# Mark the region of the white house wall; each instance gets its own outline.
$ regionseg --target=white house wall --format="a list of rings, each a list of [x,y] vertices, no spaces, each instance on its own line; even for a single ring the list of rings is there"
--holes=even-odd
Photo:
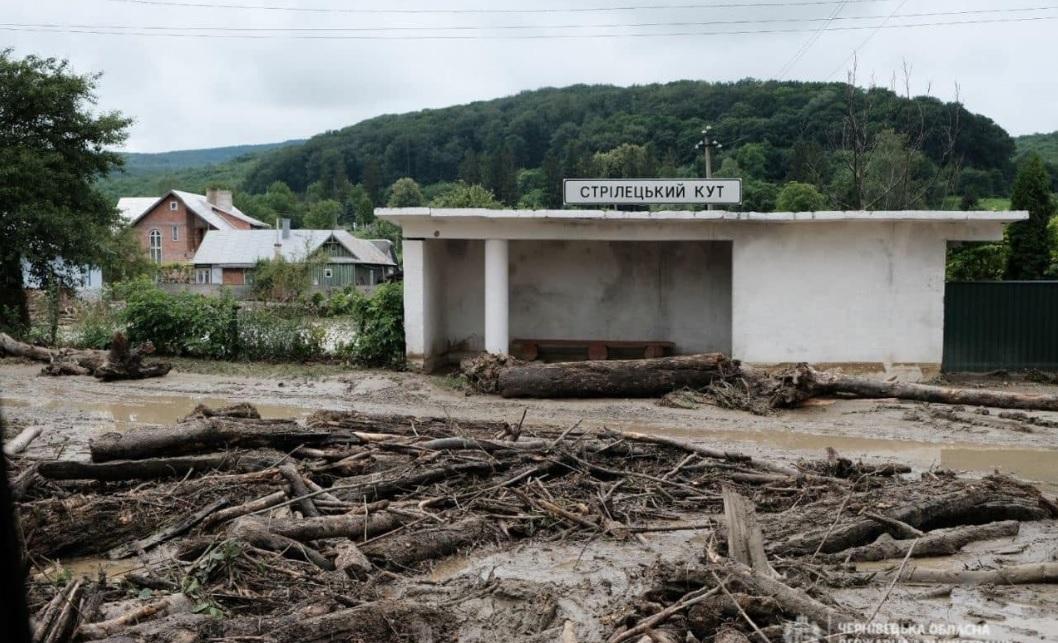
[[[936,228],[916,224],[863,222],[854,224],[832,224],[755,227],[740,230],[734,243],[733,308],[733,355],[750,363],[811,362],[940,363],[942,356],[946,239]]]

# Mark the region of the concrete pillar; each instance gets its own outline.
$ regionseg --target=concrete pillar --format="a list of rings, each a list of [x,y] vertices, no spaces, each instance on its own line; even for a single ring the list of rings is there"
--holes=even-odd
[[[509,351],[509,260],[508,241],[504,239],[487,239],[485,244],[485,348],[487,352],[495,354],[504,354]]]
[[[406,348],[407,360],[412,368],[423,369],[428,355],[427,336],[430,332],[426,325],[428,321],[427,314],[426,288],[427,284],[425,272],[426,267],[424,241],[416,239],[405,240],[403,257],[404,275],[404,309]]]

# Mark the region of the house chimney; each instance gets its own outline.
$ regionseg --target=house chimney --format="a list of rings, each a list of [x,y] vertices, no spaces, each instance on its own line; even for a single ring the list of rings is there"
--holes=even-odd
[[[288,218],[284,218],[282,221],[282,239],[289,239],[291,230],[291,220]]]
[[[231,190],[224,190],[216,188],[208,188],[206,198],[210,204],[222,210],[230,212],[233,208],[233,196]]]

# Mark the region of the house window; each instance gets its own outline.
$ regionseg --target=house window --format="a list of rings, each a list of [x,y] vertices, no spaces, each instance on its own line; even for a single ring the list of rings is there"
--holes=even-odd
[[[178,208],[178,202],[175,200],[171,200],[169,203],[169,210],[172,211],[176,211]]]
[[[195,274],[196,280],[196,284],[201,285],[208,285],[210,282],[210,275],[211,271],[210,268],[197,268]]]
[[[179,226],[177,225],[172,225],[172,240],[174,241],[178,241],[179,239]]]
[[[149,252],[151,260],[156,263],[161,263],[162,259],[162,235],[160,231],[156,229],[152,229],[149,233]]]
[[[333,269],[331,268],[325,268],[324,271],[324,277],[327,279],[331,279],[333,276]]]

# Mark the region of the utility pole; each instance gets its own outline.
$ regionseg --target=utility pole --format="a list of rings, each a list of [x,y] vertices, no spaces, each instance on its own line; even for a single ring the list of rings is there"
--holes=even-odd
[[[712,137],[710,133],[712,126],[707,126],[701,131],[702,139],[695,146],[694,150],[702,150],[704,154],[706,179],[712,179],[712,156],[711,152],[712,148],[722,149],[722,143]],[[713,210],[713,205],[708,203],[707,210]]]

